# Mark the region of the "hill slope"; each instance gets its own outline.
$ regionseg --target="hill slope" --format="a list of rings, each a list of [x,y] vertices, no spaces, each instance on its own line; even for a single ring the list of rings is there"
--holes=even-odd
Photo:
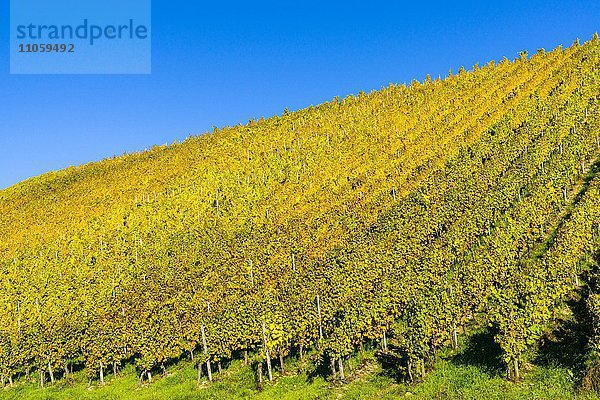
[[[148,380],[172,361],[190,356],[205,375],[229,360],[243,358],[257,372],[257,380],[270,379],[274,363],[285,370],[285,359],[303,358],[307,350],[322,376],[328,368],[333,379],[344,379],[349,357],[366,344],[378,344],[385,360],[392,360],[402,380],[424,379],[440,349],[458,344],[459,335],[475,326],[491,326],[510,377],[518,381],[546,334],[570,312],[565,301],[583,291],[592,328],[600,327],[600,296],[595,285],[600,222],[600,180],[596,164],[600,155],[600,45],[597,35],[585,44],[489,64],[447,77],[340,99],[311,108],[216,131],[183,143],[47,174],[0,192],[0,372],[4,382],[35,373],[40,385],[70,376],[71,370],[84,367],[90,379],[104,380],[105,375],[133,362],[141,379]],[[592,348],[598,340],[590,333]]]

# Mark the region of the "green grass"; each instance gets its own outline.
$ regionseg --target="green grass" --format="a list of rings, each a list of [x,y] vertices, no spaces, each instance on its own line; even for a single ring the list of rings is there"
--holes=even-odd
[[[15,388],[0,390],[0,399],[175,399],[279,399],[286,400],[331,399],[371,399],[378,400],[404,398],[417,399],[487,399],[600,399],[595,393],[578,391],[576,379],[568,367],[554,366],[530,366],[523,381],[518,383],[509,382],[502,375],[501,371],[492,363],[488,350],[476,357],[472,353],[476,350],[466,345],[460,352],[446,351],[441,354],[425,381],[414,385],[396,382],[384,372],[370,351],[362,358],[353,358],[353,370],[344,384],[333,383],[320,376],[310,378],[304,371],[307,366],[291,360],[286,367],[289,371],[283,376],[276,373],[274,382],[265,384],[261,392],[256,391],[253,372],[238,361],[234,361],[222,374],[215,374],[215,381],[211,384],[205,381],[199,389],[195,384],[196,371],[192,363],[184,361],[169,367],[167,376],[157,376],[151,385],[139,385],[134,369],[130,366],[124,369],[116,379],[110,374],[103,386],[95,384],[89,389],[83,372],[77,372],[74,377],[75,383],[71,385],[61,382],[43,389],[38,388],[35,382],[18,381]]]

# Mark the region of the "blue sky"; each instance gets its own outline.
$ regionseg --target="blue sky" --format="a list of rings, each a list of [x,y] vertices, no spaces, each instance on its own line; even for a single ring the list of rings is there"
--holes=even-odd
[[[507,57],[514,58],[521,50],[551,49],[560,44],[567,46],[577,37],[587,41],[600,27],[600,2],[596,1],[434,2],[382,2],[374,0],[362,2],[295,2],[229,2],[222,4],[175,0],[154,0],[152,11],[152,75],[9,75],[9,6],[6,0],[0,10],[0,189],[42,173],[178,140],[210,130],[214,126],[235,125],[256,117],[278,115],[287,107],[292,111],[333,98],[380,88],[388,84],[422,80],[426,74],[445,76],[449,70]]]

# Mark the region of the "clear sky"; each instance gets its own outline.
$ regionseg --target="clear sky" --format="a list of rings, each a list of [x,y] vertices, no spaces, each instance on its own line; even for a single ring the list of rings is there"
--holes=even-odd
[[[576,37],[587,41],[600,27],[600,1],[530,1],[496,2],[479,1],[407,2],[396,1],[332,2],[243,2],[154,0],[152,12],[152,74],[147,76],[105,75],[9,75],[9,1],[3,1],[0,12],[0,189],[42,173],[178,140],[210,130],[214,126],[234,125],[255,118],[280,114],[286,107],[295,110],[340,96],[378,89],[388,84],[421,80],[428,74],[446,76],[449,70],[508,57],[512,59],[523,49],[532,53],[541,47],[551,49],[560,44],[568,47]]]

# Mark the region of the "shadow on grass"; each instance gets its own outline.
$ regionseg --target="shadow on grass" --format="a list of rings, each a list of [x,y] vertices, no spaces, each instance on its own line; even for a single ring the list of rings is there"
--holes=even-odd
[[[408,370],[408,355],[396,347],[390,346],[390,351],[376,351],[375,356],[382,368],[381,375],[388,377],[399,383],[409,381]]]
[[[592,325],[586,310],[585,298],[585,294],[581,293],[578,297],[569,301],[568,304],[573,315],[569,318],[559,322],[556,328],[550,333],[542,338],[538,354],[534,362],[539,365],[548,366],[556,366],[570,369],[579,379],[585,368],[585,364],[588,351],[588,340],[592,331]]]
[[[495,342],[494,337],[497,333],[494,329],[491,328],[475,333],[466,339],[465,345],[459,353],[444,358],[448,361],[458,366],[472,366],[476,367],[481,371],[491,376],[504,376],[505,372],[505,367],[502,361],[502,352],[500,346]],[[375,355],[382,368],[381,375],[394,379],[398,383],[411,381],[408,372],[407,355],[399,349],[390,347],[390,351],[384,352],[378,351]]]
[[[467,339],[464,350],[450,359],[450,361],[458,365],[467,365],[474,366],[491,375],[503,375],[505,371],[505,367],[501,359],[502,353],[500,346],[495,342],[494,337],[496,333],[492,327],[483,331],[476,333]]]
[[[307,376],[307,382],[312,383],[317,377],[325,377],[331,375],[330,364],[330,360],[322,350],[314,353],[305,359],[307,362],[303,364],[302,370]]]

